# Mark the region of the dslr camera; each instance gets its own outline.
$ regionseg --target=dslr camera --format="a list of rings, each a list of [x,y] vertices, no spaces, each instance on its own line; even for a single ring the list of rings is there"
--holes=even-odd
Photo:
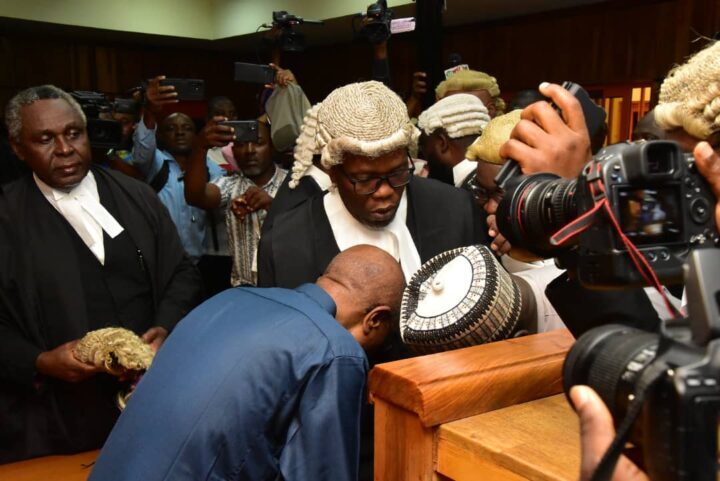
[[[589,385],[600,395],[612,414],[618,429],[618,438],[613,446],[621,449],[628,438],[637,446],[642,447],[644,467],[652,481],[716,481],[718,474],[718,411],[720,404],[720,249],[697,249],[689,257],[686,281],[689,315],[686,319],[666,323],[658,334],[620,325],[606,325],[592,329],[580,337],[567,355],[563,368],[563,383],[566,394],[574,384]]]
[[[101,92],[83,91],[73,91],[70,95],[78,102],[86,116],[87,120],[87,132],[91,147],[99,149],[112,149],[121,148],[123,143],[122,127],[120,123],[113,120],[100,118],[106,114],[111,115],[113,111],[113,105]]]
[[[709,186],[696,169],[691,155],[685,155],[674,141],[656,141],[618,144],[604,148],[584,167],[578,178],[570,180],[546,173],[512,177],[503,185],[504,195],[497,212],[498,227],[512,245],[524,248],[542,257],[554,257],[574,268],[581,283],[589,287],[610,288],[647,285],[647,281],[638,267],[638,260],[628,248],[628,241],[635,245],[661,282],[672,284],[682,282],[682,264],[692,248],[702,246],[714,246],[718,239],[713,213],[716,201]]]

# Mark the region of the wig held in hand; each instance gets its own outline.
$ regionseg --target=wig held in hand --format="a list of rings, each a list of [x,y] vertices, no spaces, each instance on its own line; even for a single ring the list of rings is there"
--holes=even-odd
[[[671,70],[661,86],[658,104],[654,111],[656,123],[664,130],[671,130],[680,128],[690,135],[699,139],[707,139],[714,133],[720,131],[720,42],[715,42],[690,58],[685,64],[678,66]]]
[[[306,115],[294,152],[295,161],[292,168],[290,187],[295,188],[303,175],[312,164],[314,155],[320,155],[322,164],[326,168],[342,163],[345,153],[373,157],[377,157],[402,148],[408,149],[416,145],[420,132],[411,124],[405,105],[399,97],[380,82],[370,81],[350,84],[336,89],[328,95],[324,101],[312,107]]]

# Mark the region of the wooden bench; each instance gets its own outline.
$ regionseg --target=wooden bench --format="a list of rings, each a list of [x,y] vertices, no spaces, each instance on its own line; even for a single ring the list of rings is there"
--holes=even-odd
[[[375,405],[375,481],[433,481],[449,479],[458,474],[456,465],[463,459],[468,463],[475,463],[474,459],[466,457],[478,452],[470,447],[473,443],[463,439],[464,432],[470,440],[482,438],[482,432],[476,430],[488,422],[498,428],[497,416],[512,416],[512,412],[497,411],[493,416],[482,419],[481,414],[562,393],[562,362],[574,339],[565,329],[546,333],[378,365],[370,372],[369,385],[371,400]],[[577,424],[569,407],[565,406],[567,432],[562,437],[577,444]],[[550,417],[558,415],[561,398],[548,405],[542,405]],[[575,455],[579,461],[579,451],[568,453],[566,445],[557,445],[555,449],[560,456]],[[477,459],[488,466],[488,472],[495,468],[494,461]],[[527,479],[522,477],[508,478],[490,476],[482,479]],[[577,477],[576,464],[571,464],[573,477]],[[545,442],[552,446],[555,440],[547,438]],[[461,449],[453,455],[448,449]],[[534,426],[542,432],[542,423]],[[507,437],[516,435],[509,429]]]

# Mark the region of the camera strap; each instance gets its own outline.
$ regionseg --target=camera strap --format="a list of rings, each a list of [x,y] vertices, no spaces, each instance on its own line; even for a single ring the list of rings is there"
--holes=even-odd
[[[635,266],[644,279],[648,286],[652,286],[659,292],[669,312],[672,317],[684,317],[684,313],[676,308],[669,300],[654,271],[644,256],[628,237],[624,234],[616,218],[612,208],[607,198],[604,184],[601,177],[602,165],[598,161],[586,166],[586,174],[588,187],[594,202],[594,207],[562,228],[550,237],[550,243],[555,246],[560,246],[587,229],[595,223],[599,212],[604,211],[611,223]]]
[[[647,394],[657,382],[661,380],[666,374],[670,368],[666,363],[655,361],[643,371],[636,385],[636,389],[630,402],[625,416],[616,431],[615,437],[602,458],[591,478],[590,481],[611,481],[615,468],[619,459],[632,431],[633,426],[640,414]]]

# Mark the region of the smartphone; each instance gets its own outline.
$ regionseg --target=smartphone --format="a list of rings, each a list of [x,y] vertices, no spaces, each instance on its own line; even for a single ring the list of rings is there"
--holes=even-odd
[[[200,79],[169,78],[160,81],[160,85],[173,85],[178,95],[177,100],[183,100],[194,101],[203,100],[205,96],[205,89],[204,80]]]
[[[235,72],[234,79],[235,81],[261,84],[271,84],[275,83],[276,70],[267,65],[238,62],[235,62]]]
[[[566,80],[561,86],[577,98],[582,108],[586,124],[590,139],[594,137],[605,122],[606,116],[605,109],[594,103],[585,89],[578,84]],[[518,175],[521,175],[521,170],[519,165],[514,159],[509,159],[501,168],[494,180],[496,184],[503,190],[508,180]],[[551,105],[562,117],[561,110],[558,106],[551,102]]]
[[[221,125],[226,125],[234,128],[234,137],[233,141],[236,143],[244,143],[248,142],[257,143],[259,139],[259,128],[257,120],[243,120],[241,121],[225,121],[218,123]]]

